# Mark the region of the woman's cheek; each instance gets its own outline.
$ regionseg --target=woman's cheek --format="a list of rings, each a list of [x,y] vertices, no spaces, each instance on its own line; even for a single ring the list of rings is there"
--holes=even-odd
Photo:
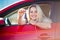
[[[33,15],[31,15],[31,18],[33,18]]]

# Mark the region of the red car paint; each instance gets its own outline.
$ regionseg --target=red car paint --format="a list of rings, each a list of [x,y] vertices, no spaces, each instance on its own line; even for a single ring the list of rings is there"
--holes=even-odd
[[[16,26],[14,26],[6,27],[1,30],[1,37],[2,35],[1,39],[5,40],[3,39],[10,40],[29,40],[27,39],[32,40],[40,40],[40,37],[42,39],[43,38],[47,40],[47,39],[50,40],[55,40],[59,39],[59,32],[60,34],[59,29],[60,23],[54,23],[53,22],[52,27],[51,29],[46,29],[42,30],[44,29],[40,29],[36,28],[35,30],[35,26],[31,25],[26,26],[28,25]],[[29,26],[30,26],[30,27],[29,28]],[[57,31],[57,29],[58,29],[58,30]]]

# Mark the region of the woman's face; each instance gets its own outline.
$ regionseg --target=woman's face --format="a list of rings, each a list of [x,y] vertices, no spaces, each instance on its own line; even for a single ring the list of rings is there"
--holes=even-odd
[[[31,7],[30,10],[30,17],[33,21],[34,20],[38,18],[38,15],[36,7]]]

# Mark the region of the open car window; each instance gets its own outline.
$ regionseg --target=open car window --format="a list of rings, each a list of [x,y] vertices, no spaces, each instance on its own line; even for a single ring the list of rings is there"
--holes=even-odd
[[[17,19],[18,15],[18,11],[20,8],[10,13],[3,18],[5,18],[5,22],[7,26],[8,24],[6,20],[7,19],[8,19],[11,25],[18,25],[18,20]],[[48,17],[50,17],[51,9],[50,5],[48,4],[38,4],[41,8],[44,14]],[[24,6],[26,7],[21,7],[24,8],[27,10],[29,6]],[[25,13],[24,16],[23,15],[22,19],[25,20]],[[29,15],[27,17],[30,15],[26,14],[27,15]],[[28,19],[29,19],[29,18],[28,17]]]

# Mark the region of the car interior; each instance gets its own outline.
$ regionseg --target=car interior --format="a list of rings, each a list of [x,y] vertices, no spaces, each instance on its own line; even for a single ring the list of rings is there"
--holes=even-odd
[[[12,12],[5,16],[4,17],[6,25],[18,25],[17,21],[18,13],[17,13],[20,8]],[[44,13],[47,17],[50,17],[50,12],[49,14],[51,7],[50,9],[50,5],[48,4],[39,4],[41,7]],[[28,6],[24,6],[26,7],[22,7],[25,8],[27,11],[28,7]],[[23,19],[24,21],[24,16]],[[48,8],[47,9],[47,7],[48,7]],[[26,15],[27,15],[27,14],[26,13]],[[6,23],[7,22],[9,23]]]

